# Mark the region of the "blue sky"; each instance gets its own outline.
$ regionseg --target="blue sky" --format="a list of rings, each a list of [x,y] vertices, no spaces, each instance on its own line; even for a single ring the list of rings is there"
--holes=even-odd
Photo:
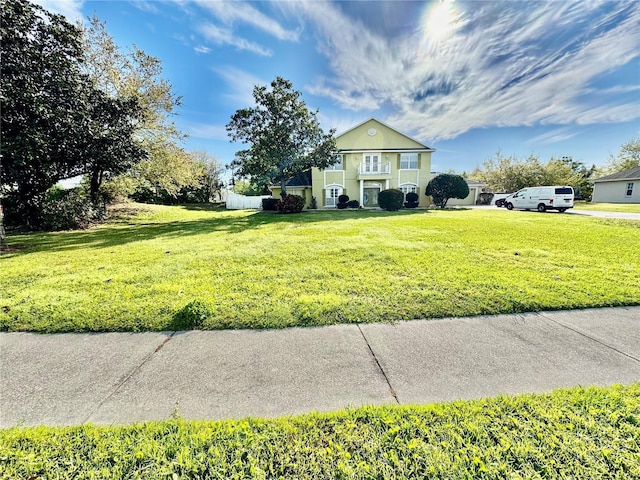
[[[589,164],[602,164],[627,140],[640,136],[640,2],[588,1],[438,1],[434,2],[372,1],[330,2],[319,1],[229,2],[206,0],[142,1],[39,0],[47,9],[63,13],[71,20],[97,14],[120,47],[134,44],[162,60],[165,75],[184,102],[175,119],[177,126],[189,136],[185,148],[206,150],[227,164],[242,146],[230,143],[224,127],[237,109],[253,105],[252,86],[269,84],[277,75],[291,80],[310,108],[318,110],[323,129],[336,128],[339,133],[373,116],[438,150],[432,155],[432,170],[470,171],[500,150],[506,155],[539,155],[544,162],[552,156],[569,156]]]

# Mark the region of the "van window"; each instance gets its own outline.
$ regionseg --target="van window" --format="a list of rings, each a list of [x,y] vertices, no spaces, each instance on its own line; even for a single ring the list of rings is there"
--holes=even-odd
[[[573,194],[573,189],[570,187],[562,187],[560,188],[555,188],[555,193],[556,195]]]

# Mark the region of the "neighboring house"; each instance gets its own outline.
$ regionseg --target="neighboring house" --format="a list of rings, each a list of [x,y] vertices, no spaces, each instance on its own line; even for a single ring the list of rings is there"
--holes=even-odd
[[[376,119],[371,118],[342,133],[336,137],[339,159],[336,164],[326,170],[312,169],[310,185],[305,185],[307,179],[291,179],[292,185],[287,184],[287,193],[293,193],[304,196],[308,207],[312,196],[316,198],[318,208],[332,208],[337,205],[339,196],[343,194],[348,195],[351,200],[357,200],[363,207],[376,207],[378,203],[378,195],[380,191],[393,188],[402,190],[405,194],[411,192],[419,193],[419,206],[428,206],[429,201],[425,194],[426,186],[430,178],[431,154],[436,150],[413,139]],[[271,192],[274,197],[280,197],[280,187],[274,187]]]
[[[447,202],[447,206],[463,206],[476,205],[478,201],[479,196],[487,186],[487,184],[482,182],[469,180],[465,179],[468,185],[469,189],[469,195],[463,199],[450,198]],[[432,173],[432,178],[438,175],[437,173]]]
[[[616,173],[593,180],[594,188],[592,198],[592,202],[597,203],[640,203],[640,165]]]

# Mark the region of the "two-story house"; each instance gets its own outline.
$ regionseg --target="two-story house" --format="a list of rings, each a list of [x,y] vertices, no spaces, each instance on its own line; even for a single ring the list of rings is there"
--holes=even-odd
[[[378,195],[380,191],[392,188],[399,189],[406,193],[413,192],[418,193],[420,206],[428,206],[428,199],[425,194],[426,185],[430,179],[431,155],[435,150],[411,138],[378,120],[372,118],[355,126],[336,137],[339,157],[339,161],[330,168],[323,170],[313,168],[310,174],[298,177],[287,183],[287,192],[304,196],[308,207],[312,196],[316,198],[318,208],[332,208],[336,206],[340,195],[345,194],[352,200],[357,200],[363,207],[375,207],[378,203]],[[281,189],[276,187],[272,191],[273,197],[279,197]]]

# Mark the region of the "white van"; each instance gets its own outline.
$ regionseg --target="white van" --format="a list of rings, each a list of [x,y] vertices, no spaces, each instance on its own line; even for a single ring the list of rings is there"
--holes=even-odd
[[[546,210],[553,209],[563,212],[574,206],[574,191],[572,187],[568,186],[541,186],[537,187],[530,187],[522,189],[506,198],[505,203],[507,209],[522,209],[527,210],[536,209],[540,212],[545,212]]]

